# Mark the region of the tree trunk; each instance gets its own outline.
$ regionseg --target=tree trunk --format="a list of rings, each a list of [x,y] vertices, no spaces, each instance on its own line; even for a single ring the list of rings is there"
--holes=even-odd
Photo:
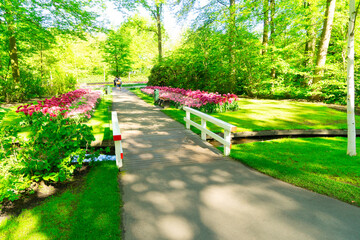
[[[18,58],[18,54],[16,41],[15,32],[15,27],[14,18],[12,14],[12,13],[7,12],[6,14],[7,18],[6,21],[7,21],[9,36],[9,57],[10,57],[12,73],[13,79],[15,83],[19,83],[20,81],[20,72]]]
[[[356,134],[355,121],[354,106],[355,106],[354,102],[355,97],[354,84],[354,37],[355,23],[356,15],[355,4],[355,0],[350,0],[349,9],[349,15],[348,42],[348,52],[347,57],[348,61],[347,70],[347,123],[348,131],[347,136],[348,134],[347,154],[351,156],[356,156]]]
[[[42,81],[43,77],[43,51],[42,44],[40,44],[40,78]]]
[[[156,18],[157,26],[158,44],[158,57],[160,63],[162,59],[162,37],[161,20],[161,16],[162,4],[160,3],[158,4],[156,4]]]
[[[269,2],[270,4],[269,0],[265,0],[263,1],[263,5],[264,23],[263,36],[263,40],[262,44],[264,48],[262,49],[261,53],[263,56],[267,52],[267,48],[269,39]]]
[[[115,59],[115,65],[116,77],[120,77],[119,68],[118,54],[116,44],[114,45],[115,49],[115,57],[114,55]]]
[[[304,63],[306,67],[310,67],[314,64],[313,63],[314,54],[316,46],[316,18],[314,13],[313,15],[314,8],[314,4],[310,4],[310,3],[305,1],[304,3],[304,7],[305,7],[307,12],[308,12],[307,22],[308,26],[307,25],[306,33],[307,37],[305,45],[305,61]]]
[[[324,22],[320,41],[319,50],[317,56],[317,58],[315,70],[315,76],[313,82],[314,83],[320,81],[324,72],[324,68],[326,61],[327,52],[331,36],[331,32],[333,23],[334,16],[336,3],[336,0],[327,0],[327,5],[326,9]]]
[[[235,47],[235,40],[236,18],[235,13],[236,15],[235,6],[235,0],[230,0],[229,13],[229,57],[230,75],[229,88],[228,92],[234,92],[236,87],[236,76],[235,57],[234,49]]]
[[[275,15],[275,0],[270,0],[271,19],[270,20],[270,36],[271,44],[274,48],[275,46],[275,19],[274,21]],[[274,80],[276,77],[276,69],[273,67],[271,70],[271,76]],[[272,58],[271,56],[273,63],[273,55]]]

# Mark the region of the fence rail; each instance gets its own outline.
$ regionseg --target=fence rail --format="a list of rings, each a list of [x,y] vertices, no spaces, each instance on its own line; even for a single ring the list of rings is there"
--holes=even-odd
[[[221,120],[199,111],[188,107],[187,107],[182,108],[186,111],[186,116],[184,119],[186,123],[186,128],[189,129],[191,125],[201,130],[201,136],[202,140],[206,140],[206,136],[208,135],[212,137],[224,145],[224,155],[227,156],[230,154],[231,146],[231,132],[235,132],[237,128],[237,127]],[[212,132],[206,128],[206,122],[208,121],[221,127],[224,129],[224,138]],[[192,113],[193,114],[201,118],[201,125],[196,123],[190,119]]]
[[[123,157],[123,151],[121,141],[122,139],[119,125],[118,121],[117,112],[113,111],[112,112],[112,118],[113,134],[113,138],[115,146],[116,162],[117,167],[120,168],[123,166],[123,161],[122,163]]]

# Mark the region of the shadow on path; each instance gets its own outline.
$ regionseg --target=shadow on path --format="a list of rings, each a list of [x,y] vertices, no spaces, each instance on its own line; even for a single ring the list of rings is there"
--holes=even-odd
[[[342,239],[360,239],[360,208],[287,184],[252,170],[239,163],[222,156],[215,148],[204,142],[196,135],[152,106],[147,104],[135,96],[125,91],[114,91],[113,110],[117,111],[123,138],[124,158],[124,169],[122,177],[124,209],[124,239],[144,239],[148,240],[177,239],[213,240],[256,239],[287,239]]]

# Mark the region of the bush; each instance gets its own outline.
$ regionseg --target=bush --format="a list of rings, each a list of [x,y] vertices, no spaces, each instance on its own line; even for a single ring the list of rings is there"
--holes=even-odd
[[[14,201],[30,190],[29,188],[32,182],[37,182],[43,180],[46,182],[62,182],[70,179],[75,169],[81,167],[86,154],[90,143],[95,139],[92,133],[92,127],[74,122],[69,122],[68,119],[64,119],[61,115],[55,118],[40,113],[30,127],[30,137],[26,142],[17,137],[18,129],[12,128],[8,126],[4,127],[0,127],[0,204],[6,200]],[[75,164],[71,161],[76,157],[77,161]],[[88,158],[94,156],[86,156]]]
[[[1,207],[1,203],[6,199],[12,201],[18,199],[24,191],[30,187],[31,182],[29,177],[23,174],[24,170],[24,166],[21,164],[21,160],[18,156],[18,146],[15,145],[16,141],[19,141],[17,134],[18,130],[16,128],[9,126],[0,126],[0,209]]]
[[[73,173],[76,167],[80,167],[85,157],[86,151],[90,143],[95,139],[92,133],[92,127],[74,122],[70,122],[60,116],[55,119],[47,115],[41,117],[42,120],[34,121],[31,127],[31,138],[26,142],[23,145],[19,155],[23,162],[26,175],[31,176],[31,179],[37,181],[41,180],[59,182],[69,179]],[[78,155],[77,164],[71,164],[72,158]]]

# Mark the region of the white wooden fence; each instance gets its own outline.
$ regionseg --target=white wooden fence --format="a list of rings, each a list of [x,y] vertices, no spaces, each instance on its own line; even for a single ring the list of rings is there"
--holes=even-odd
[[[123,161],[123,151],[122,147],[121,140],[122,139],[118,121],[117,112],[113,111],[112,112],[112,116],[113,134],[113,138],[115,146],[116,162],[117,167],[120,168],[123,166],[122,159]]]
[[[212,137],[224,145],[224,155],[227,156],[230,154],[231,144],[231,132],[232,132],[236,131],[237,127],[228,123],[218,119],[194,109],[187,107],[183,107],[183,108],[186,112],[186,116],[184,119],[186,123],[186,129],[190,129],[191,124],[200,130],[201,130],[201,136],[202,140],[206,140],[206,136],[208,135]],[[212,132],[206,128],[206,121],[212,122],[213,123],[223,128],[224,130],[224,138]],[[190,114],[193,114],[201,118],[201,126],[190,119]]]

